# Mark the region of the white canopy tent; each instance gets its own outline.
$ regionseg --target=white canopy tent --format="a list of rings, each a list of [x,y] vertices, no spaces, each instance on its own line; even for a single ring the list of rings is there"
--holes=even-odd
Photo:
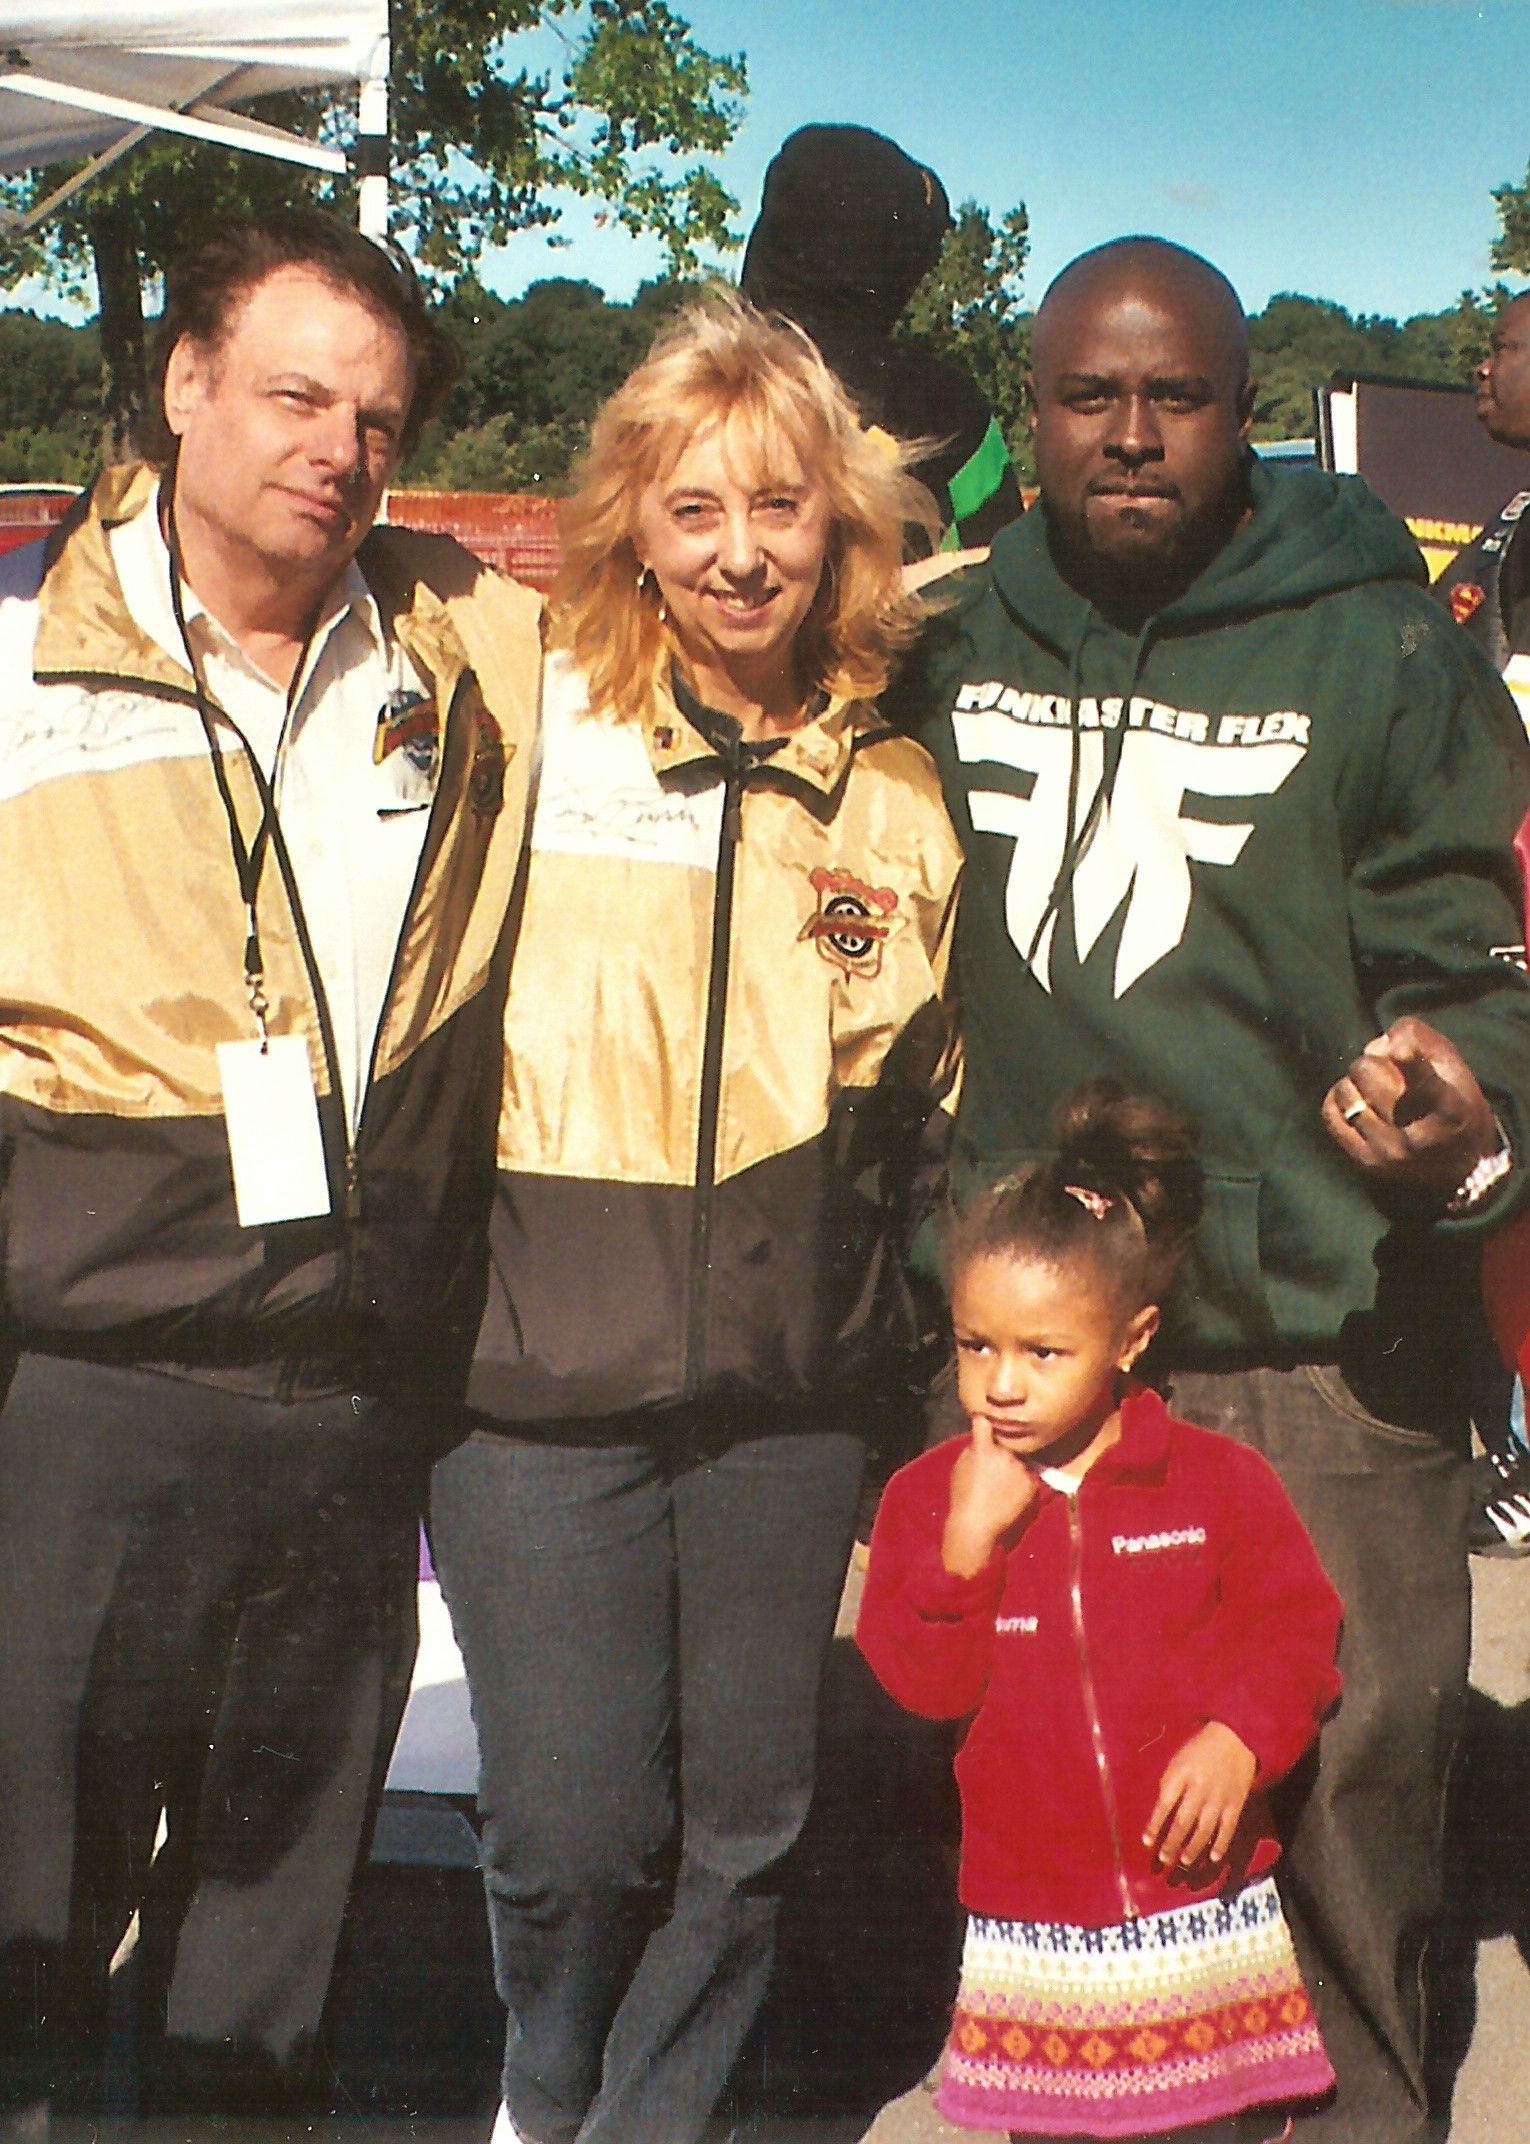
[[[93,162],[24,218],[24,228],[37,223],[151,132],[163,130],[339,174],[350,168],[345,153],[255,121],[228,108],[273,91],[359,83],[360,228],[378,238],[386,231],[388,0],[331,0],[320,8],[305,0],[261,0],[261,4],[211,4],[198,0],[0,0],[0,174],[91,156]]]

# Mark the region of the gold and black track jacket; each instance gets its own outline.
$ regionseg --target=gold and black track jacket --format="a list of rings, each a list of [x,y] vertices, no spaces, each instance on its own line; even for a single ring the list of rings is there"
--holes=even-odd
[[[14,1346],[166,1367],[282,1395],[357,1385],[439,1388],[455,1349],[459,1371],[482,1302],[481,1247],[502,1005],[500,949],[522,846],[540,663],[537,598],[482,568],[449,540],[378,530],[358,555],[385,624],[432,687],[440,773],[353,1143],[341,1104],[328,1014],[279,826],[259,886],[259,921],[272,1035],[302,1035],[309,1048],[331,1188],[329,1216],[250,1229],[237,1224],[215,1046],[254,1032],[242,965],[247,931],[225,813],[189,675],[136,627],[113,572],[108,531],[153,502],[153,471],[110,471],[48,561],[37,600],[31,676],[0,677],[0,1332]],[[218,721],[223,766],[247,840],[261,819],[260,776],[232,725]]]
[[[559,656],[548,663],[543,762],[524,915],[511,975],[488,1302],[469,1387],[471,1404],[506,1422],[557,1421],[727,1396],[792,1405],[819,1396],[896,1390],[914,1317],[901,1254],[932,1149],[943,1149],[956,1053],[944,987],[961,857],[929,758],[864,704],[832,703],[768,756],[696,726],[669,691],[656,691],[644,721],[624,724],[589,711],[581,680]]]

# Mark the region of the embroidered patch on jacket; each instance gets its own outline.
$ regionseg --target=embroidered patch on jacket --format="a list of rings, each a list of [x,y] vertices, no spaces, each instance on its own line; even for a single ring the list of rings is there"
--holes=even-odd
[[[1450,609],[1456,623],[1465,625],[1486,600],[1485,591],[1482,586],[1472,583],[1461,583],[1452,589],[1450,596]]]
[[[401,691],[392,694],[379,715],[374,740],[374,763],[380,766],[394,751],[402,751],[413,766],[423,773],[433,774],[439,754],[439,715],[433,699],[419,692]]]
[[[500,812],[503,802],[506,755],[502,736],[493,716],[479,697],[474,707],[475,731],[474,755],[469,776],[468,791],[471,807],[481,816],[491,816]]]
[[[818,907],[800,934],[799,940],[813,939],[822,957],[853,975],[875,978],[880,971],[884,945],[896,926],[897,893],[891,889],[871,886],[848,871],[818,867],[809,874]]]
[[[1115,1555],[1128,1557],[1205,1546],[1207,1537],[1205,1528],[1199,1525],[1138,1535],[1115,1534],[1112,1538],[1112,1548]]]

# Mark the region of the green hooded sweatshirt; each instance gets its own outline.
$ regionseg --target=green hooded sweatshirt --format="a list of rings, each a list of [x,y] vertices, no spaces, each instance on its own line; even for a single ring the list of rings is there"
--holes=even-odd
[[[1406,531],[1358,480],[1252,465],[1252,513],[1201,577],[1134,637],[1110,627],[1056,570],[1043,512],[1011,526],[931,630],[896,692],[900,718],[935,754],[969,862],[956,944],[968,1048],[956,1151],[957,1195],[1048,1149],[1052,1109],[1078,1083],[1104,1073],[1175,1103],[1200,1126],[1207,1210],[1166,1349],[1172,1367],[1219,1369],[1300,1362],[1363,1366],[1404,1350],[1416,1376],[1430,1374],[1418,1351],[1453,1342],[1475,1283],[1477,1223],[1440,1221],[1378,1194],[1331,1142],[1319,1118],[1323,1096],[1369,1039],[1407,1012],[1433,1023],[1457,1044],[1490,1097],[1517,1155],[1514,1181],[1489,1204],[1493,1222],[1514,1209],[1530,1147],[1530,985],[1513,959],[1524,935],[1513,835],[1527,807],[1526,745],[1510,699],[1488,665],[1426,594],[1423,562]]]

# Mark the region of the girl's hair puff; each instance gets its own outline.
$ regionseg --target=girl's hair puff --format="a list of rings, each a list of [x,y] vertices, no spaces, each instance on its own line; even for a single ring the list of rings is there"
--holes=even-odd
[[[735,292],[716,286],[667,325],[647,358],[601,408],[561,517],[562,567],[551,596],[551,643],[569,651],[589,681],[591,704],[629,720],[640,717],[652,686],[676,651],[658,588],[641,570],[635,540],[640,502],[647,485],[663,478],[704,424],[742,417],[759,464],[750,481],[778,481],[791,456],[826,485],[832,517],[824,583],[802,627],[798,653],[803,683],[836,697],[873,699],[884,689],[896,660],[937,605],[902,585],[904,523],[914,521],[938,536],[939,516],[932,497],[902,466],[918,452],[917,443],[891,453],[861,428],[854,407],[809,338],[795,324],[757,310]]]
[[[966,1266],[983,1257],[1035,1258],[1057,1268],[1087,1258],[1128,1308],[1164,1301],[1187,1255],[1202,1212],[1203,1185],[1194,1129],[1185,1118],[1156,1098],[1129,1094],[1118,1082],[1101,1077],[1076,1089],[1057,1106],[1052,1126],[1059,1150],[1055,1159],[1031,1164],[990,1187],[955,1225],[948,1250],[953,1285]]]

